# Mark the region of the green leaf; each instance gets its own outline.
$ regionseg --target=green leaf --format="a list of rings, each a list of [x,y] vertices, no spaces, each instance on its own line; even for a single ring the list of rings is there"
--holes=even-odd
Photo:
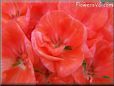
[[[107,76],[103,76],[103,78],[105,78],[109,79],[111,77]]]
[[[65,45],[64,50],[72,50],[72,47],[70,46],[66,46]]]

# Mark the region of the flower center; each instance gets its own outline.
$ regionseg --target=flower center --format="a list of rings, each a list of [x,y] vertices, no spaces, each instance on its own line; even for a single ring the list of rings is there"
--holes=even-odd
[[[92,79],[95,74],[94,71],[94,67],[92,63],[89,67],[87,67],[87,63],[85,59],[82,64],[84,73],[87,79],[90,80]]]
[[[17,67],[17,66],[24,70],[26,69],[25,62],[26,61],[24,61],[27,56],[25,53],[23,54],[22,54],[18,57],[17,58],[16,62],[11,66],[16,67]]]

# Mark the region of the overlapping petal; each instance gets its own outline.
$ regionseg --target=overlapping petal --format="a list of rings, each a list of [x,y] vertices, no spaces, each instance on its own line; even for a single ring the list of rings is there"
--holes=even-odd
[[[13,84],[15,79],[15,83],[24,83],[24,81],[27,83],[34,83],[35,81],[34,73],[32,65],[33,65],[32,63],[34,60],[34,54],[32,49],[31,44],[28,39],[27,39],[25,35],[18,24],[14,21],[13,20],[11,21],[6,24],[2,26],[2,40],[3,38],[2,43],[2,70],[3,78],[4,78],[2,82],[6,84],[9,83]],[[27,80],[25,77],[31,78]],[[24,75],[26,76],[21,76]]]
[[[58,2],[24,2],[21,0],[17,2],[11,0],[8,2],[2,1],[2,66],[2,84],[112,84],[113,78],[113,20],[113,7],[80,7],[79,4],[101,4],[99,0],[90,1],[86,0],[79,0],[85,2],[72,2],[69,0],[66,2],[56,1]],[[102,3],[102,5],[104,4],[106,3]]]
[[[83,56],[82,49],[81,45],[82,46],[85,36],[84,38],[85,31],[84,26],[78,21],[74,19],[70,16],[61,11],[55,11],[53,12],[47,13],[40,21],[38,25],[37,25],[35,30],[33,31],[32,36],[32,41],[33,47],[36,53],[41,56],[41,60],[44,61],[43,63],[49,70],[53,72],[57,72],[59,76],[66,76],[70,74],[80,66],[82,62],[84,57]],[[68,45],[69,46],[72,48],[71,50],[67,49]]]

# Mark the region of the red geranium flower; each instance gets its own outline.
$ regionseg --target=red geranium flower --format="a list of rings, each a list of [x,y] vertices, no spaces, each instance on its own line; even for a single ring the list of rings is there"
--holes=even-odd
[[[93,83],[95,84],[98,83],[96,84],[105,83],[103,84],[108,83],[112,83],[113,81],[113,59],[112,54],[113,56],[112,51],[112,44],[107,42],[106,40],[101,40],[97,42],[96,46],[96,50],[93,58],[85,59],[83,62],[82,66],[74,73],[73,72],[73,76],[76,82],[80,84],[85,83]]]
[[[74,18],[68,15],[63,12],[59,11],[53,11],[55,12],[50,12],[48,13],[44,16],[42,18],[39,22],[39,23],[36,27],[36,28],[32,33],[32,41],[33,47],[37,55],[39,55],[41,60],[46,67],[52,72],[57,72],[58,75],[62,76],[66,76],[70,74],[78,68],[82,63],[84,56],[83,58],[82,46],[84,42],[85,38],[85,30],[83,25],[77,20],[73,19]]]
[[[31,63],[34,63],[34,55],[30,41],[28,40],[22,31],[20,27],[16,22],[12,20],[13,21],[8,22],[7,24],[3,24],[2,29],[2,74],[3,80],[2,78],[2,83],[6,84],[10,84],[15,83],[15,84],[20,83],[18,84],[23,83],[33,83],[34,85],[35,81],[35,78],[33,68],[33,64]]]
[[[47,83],[54,84],[91,84],[112,83],[113,79],[113,53],[112,55],[113,47],[113,7],[81,7],[75,2],[22,2],[22,0],[17,2],[11,0],[8,2],[2,2],[2,83],[5,84],[49,84]],[[95,2],[90,1],[86,0],[80,0],[86,2],[80,2],[79,4],[91,4],[95,5],[101,4],[99,0],[95,0]]]

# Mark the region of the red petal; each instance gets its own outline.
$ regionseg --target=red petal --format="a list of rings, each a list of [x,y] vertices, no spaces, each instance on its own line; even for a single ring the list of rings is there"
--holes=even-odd
[[[34,73],[31,62],[30,61],[29,59],[26,63],[28,64],[25,65],[25,69],[21,69],[20,67],[15,67],[8,70],[2,73],[4,74],[1,75],[3,75],[2,78],[3,76],[3,80],[2,83],[5,84],[35,84],[35,78]]]

